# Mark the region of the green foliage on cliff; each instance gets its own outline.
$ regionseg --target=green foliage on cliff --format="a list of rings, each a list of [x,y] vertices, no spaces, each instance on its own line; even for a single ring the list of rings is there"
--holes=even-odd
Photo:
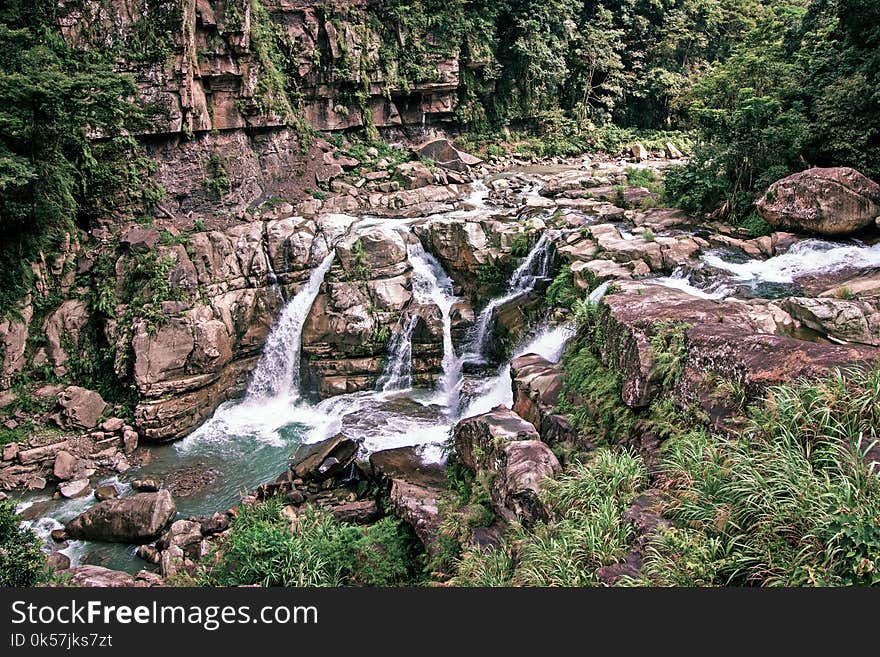
[[[8,501],[0,501],[0,587],[32,587],[44,580],[43,567],[45,558],[39,547],[39,541],[31,530],[19,528],[20,520],[15,514],[14,506]]]
[[[0,313],[7,314],[30,289],[33,273],[28,264],[42,253],[52,252],[67,233],[76,238],[78,228],[87,227],[92,220],[113,209],[155,201],[157,190],[142,183],[149,166],[139,155],[137,144],[127,131],[142,122],[141,112],[127,100],[137,91],[132,78],[116,74],[104,53],[77,51],[63,39],[57,25],[56,3],[45,0],[26,2],[12,1],[0,8],[0,223],[4,236],[0,259]]]
[[[422,566],[416,540],[409,528],[399,520],[387,517],[366,529],[338,521],[329,512],[309,506],[300,510],[294,524],[282,513],[283,503],[278,497],[261,504],[241,507],[240,512],[233,522],[230,533],[218,543],[216,564],[205,566],[196,579],[202,584],[222,586],[260,585],[265,586],[396,586],[416,584],[420,578]]]

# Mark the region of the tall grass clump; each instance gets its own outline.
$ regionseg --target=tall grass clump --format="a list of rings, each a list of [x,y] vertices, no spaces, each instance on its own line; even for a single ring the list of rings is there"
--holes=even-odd
[[[664,514],[678,524],[676,529],[663,531],[648,548],[644,573],[652,583],[670,585],[759,585],[763,586],[864,585],[880,583],[880,480],[863,456],[877,439],[880,396],[880,372],[838,371],[824,379],[779,386],[769,389],[762,407],[751,410],[750,427],[739,437],[724,438],[693,431],[665,443],[664,479],[670,497]]]
[[[491,549],[471,548],[463,552],[453,584],[467,586],[590,586],[600,584],[595,571],[602,566],[618,562],[627,554],[632,538],[632,526],[623,517],[623,512],[647,485],[647,471],[641,458],[621,450],[603,448],[596,451],[587,463],[574,463],[567,473],[554,480],[547,480],[540,496],[550,514],[549,521],[537,523],[529,532],[519,525],[511,526],[501,546]]]

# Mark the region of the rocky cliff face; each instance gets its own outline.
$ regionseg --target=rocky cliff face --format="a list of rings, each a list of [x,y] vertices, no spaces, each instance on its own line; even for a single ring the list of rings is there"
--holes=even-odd
[[[113,0],[105,3],[73,2],[62,26],[66,39],[84,49],[125,45],[126,60],[119,67],[136,78],[143,103],[150,110],[152,123],[144,142],[160,168],[156,176],[168,193],[164,207],[174,215],[242,213],[250,206],[275,196],[287,196],[331,179],[336,165],[324,163],[313,144],[315,132],[362,128],[416,128],[448,118],[455,108],[459,78],[457,54],[428,53],[421,69],[424,79],[409,79],[391,53],[408,46],[399,30],[393,40],[373,1],[353,0],[331,4],[288,0]],[[203,184],[214,179],[219,185]]]

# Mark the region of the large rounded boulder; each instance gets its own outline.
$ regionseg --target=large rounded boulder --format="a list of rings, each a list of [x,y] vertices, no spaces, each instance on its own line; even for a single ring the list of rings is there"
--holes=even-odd
[[[852,234],[867,227],[880,217],[880,186],[854,169],[843,167],[828,168],[813,168],[792,175],[775,182],[757,203],[757,209],[761,216],[776,229],[795,232],[831,236]]]
[[[106,500],[92,507],[69,522],[64,528],[71,539],[76,539],[139,544],[144,544],[155,540],[160,536],[177,513],[176,506],[169,491],[164,489],[154,493],[140,493],[126,498]]]

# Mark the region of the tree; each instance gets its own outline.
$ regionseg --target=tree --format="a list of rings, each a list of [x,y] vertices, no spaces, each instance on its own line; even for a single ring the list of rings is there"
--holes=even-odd
[[[0,505],[0,586],[7,587],[31,587],[37,584],[42,580],[45,558],[39,547],[39,541],[31,530],[19,528],[19,520],[15,514],[13,505],[7,501],[2,501]]]

